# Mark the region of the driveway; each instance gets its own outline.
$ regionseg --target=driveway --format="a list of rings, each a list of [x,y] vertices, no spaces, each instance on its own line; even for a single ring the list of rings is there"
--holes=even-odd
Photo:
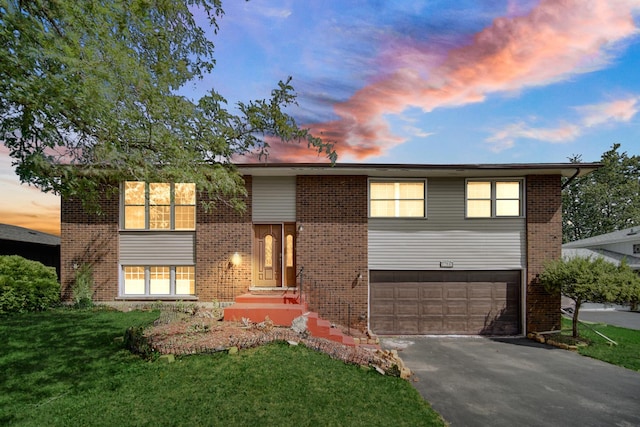
[[[425,399],[453,426],[640,426],[640,373],[581,356],[575,353],[520,338],[495,339],[475,337],[410,337],[382,337],[382,346],[387,349],[398,348],[399,355],[416,376],[413,384]]]

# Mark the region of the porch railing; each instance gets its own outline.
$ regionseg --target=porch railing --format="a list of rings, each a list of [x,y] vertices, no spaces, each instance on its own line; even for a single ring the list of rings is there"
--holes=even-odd
[[[305,280],[304,270],[304,266],[300,268],[297,275],[298,279],[298,286],[301,297],[307,304],[310,310],[317,312],[321,317],[329,321],[337,327],[344,328],[344,332],[350,334],[354,323],[352,317],[352,304],[347,300],[338,296],[331,290],[331,286],[336,284],[327,281],[319,280]]]

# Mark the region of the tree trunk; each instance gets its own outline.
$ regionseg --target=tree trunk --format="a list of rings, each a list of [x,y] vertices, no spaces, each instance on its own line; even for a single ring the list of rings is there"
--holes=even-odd
[[[573,328],[573,332],[572,336],[575,338],[579,337],[578,336],[578,322],[579,310],[581,305],[581,301],[580,300],[576,300],[573,315],[573,320],[572,324]]]

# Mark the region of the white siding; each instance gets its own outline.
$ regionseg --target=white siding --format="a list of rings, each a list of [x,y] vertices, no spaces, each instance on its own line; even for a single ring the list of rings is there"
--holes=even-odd
[[[296,220],[296,177],[270,177],[254,176],[252,180],[252,220],[255,222],[292,222]]]
[[[195,234],[191,232],[161,232],[157,233],[149,232],[122,232],[119,237],[119,261],[121,265],[195,265]]]
[[[369,269],[411,270],[416,269],[440,269],[440,261],[452,261],[454,269],[476,269],[480,270],[517,269],[525,267],[526,243],[526,222],[524,218],[464,219],[465,202],[464,179],[438,179],[432,178],[427,181],[427,219],[369,219],[368,242],[368,259]]]

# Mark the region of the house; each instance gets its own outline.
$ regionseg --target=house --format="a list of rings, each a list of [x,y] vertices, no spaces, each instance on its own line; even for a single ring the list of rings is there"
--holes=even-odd
[[[30,260],[41,262],[44,265],[56,268],[58,278],[60,278],[60,249],[61,241],[60,237],[46,233],[17,226],[5,224],[0,224],[0,255],[18,255]]]
[[[565,257],[598,257],[617,265],[624,259],[632,269],[640,271],[640,227],[634,227],[567,243],[562,245],[562,255]]]
[[[84,262],[93,265],[96,302],[176,300],[230,304],[246,292],[286,291],[301,292],[317,312],[332,322],[342,322],[347,312],[349,324],[380,334],[471,334],[514,335],[559,328],[560,298],[548,294],[536,278],[547,260],[561,255],[561,177],[581,176],[597,168],[599,164],[551,164],[451,165],[349,164],[238,164],[247,189],[245,212],[236,212],[222,203],[207,211],[192,184],[123,182],[119,196],[103,196],[101,216],[87,214],[78,200],[64,199],[61,204],[63,298],[68,299],[74,269]]]

